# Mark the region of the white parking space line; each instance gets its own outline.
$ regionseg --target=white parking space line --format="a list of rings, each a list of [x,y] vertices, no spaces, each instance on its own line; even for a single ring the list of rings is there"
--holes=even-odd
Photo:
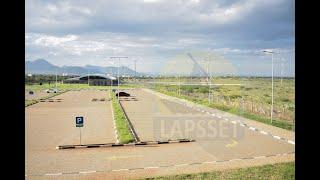
[[[254,157],[254,159],[257,159],[266,158],[266,156],[257,156],[259,157]]]
[[[128,171],[130,169],[117,169],[115,170],[111,170],[113,171],[117,171],[115,172],[120,171]]]
[[[146,167],[143,169],[155,169],[160,167]]]
[[[255,131],[256,129],[257,128],[251,127],[249,127],[250,130]]]
[[[82,171],[84,172],[79,172],[80,174],[84,174],[95,173],[97,171]]]
[[[267,135],[268,133],[264,131],[260,131],[261,134],[263,134]]]
[[[276,139],[281,139],[281,137],[277,136],[272,136]]]
[[[62,173],[48,173],[44,175],[48,176],[53,176],[62,175]]]
[[[296,143],[294,141],[288,140],[288,144],[289,143],[294,145]]]

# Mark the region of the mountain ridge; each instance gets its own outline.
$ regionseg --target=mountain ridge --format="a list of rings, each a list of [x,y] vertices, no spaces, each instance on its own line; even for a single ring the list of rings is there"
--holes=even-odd
[[[54,74],[59,73],[57,74],[78,75],[95,74],[99,73],[100,74],[106,74],[117,75],[118,69],[118,67],[109,66],[105,67],[92,65],[78,66],[57,66],[52,64],[46,60],[44,59],[36,59],[38,60],[30,61],[25,61],[25,73],[28,74],[28,73],[35,74],[48,74],[46,75]],[[125,66],[120,66],[119,71],[119,75],[122,76],[135,76],[133,75],[141,76],[145,74],[143,73],[135,72],[135,71]]]

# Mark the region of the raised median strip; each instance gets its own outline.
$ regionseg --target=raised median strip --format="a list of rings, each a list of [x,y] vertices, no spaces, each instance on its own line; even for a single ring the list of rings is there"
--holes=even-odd
[[[122,105],[120,101],[119,100],[119,104],[121,108],[121,110],[122,110],[124,114],[128,124],[131,132],[135,139],[135,142],[140,142],[140,140],[131,122],[127,115],[127,114]]]
[[[87,148],[94,148],[107,147],[111,147],[128,146],[140,146],[147,145],[164,144],[182,143],[193,142],[195,142],[195,140],[191,139],[178,139],[178,140],[160,141],[155,141],[137,142],[124,144],[122,143],[112,143],[98,144],[94,144],[76,145],[61,145],[56,147],[56,149],[70,149]]]
[[[117,141],[124,144],[134,142],[138,142],[139,140],[138,138],[132,129],[132,127],[122,107],[114,93],[109,91],[110,94],[112,99],[112,106],[113,110],[112,110],[115,128],[117,128],[115,130]]]
[[[106,173],[111,172],[131,171],[142,170],[156,169],[165,168],[184,168],[187,166],[198,166],[208,164],[218,164],[235,161],[239,161],[256,160],[273,157],[278,156],[286,156],[291,154],[295,154],[295,152],[288,152],[286,153],[274,154],[262,156],[245,157],[241,158],[232,159],[224,160],[207,161],[201,162],[197,162],[178,164],[173,164],[157,166],[138,167],[132,168],[104,170],[92,170],[88,171],[68,172],[49,173],[39,174],[25,174],[26,178],[28,176],[52,176],[71,175],[84,175],[86,174],[106,172]]]

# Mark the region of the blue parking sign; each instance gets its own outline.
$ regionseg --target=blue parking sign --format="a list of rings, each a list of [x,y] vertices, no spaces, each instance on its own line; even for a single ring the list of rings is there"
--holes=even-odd
[[[76,127],[83,127],[84,119],[83,117],[76,117]]]

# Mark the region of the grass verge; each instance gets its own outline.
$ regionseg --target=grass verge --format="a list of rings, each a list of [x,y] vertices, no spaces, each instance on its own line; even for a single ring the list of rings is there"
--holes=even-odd
[[[118,132],[118,136],[120,143],[127,143],[134,142],[134,138],[131,132],[130,131],[129,125],[126,118],[124,113],[119,103],[117,98],[113,92],[110,92],[112,101],[112,106],[114,115],[115,125],[116,123],[116,128]]]
[[[193,179],[269,179],[286,180],[290,180],[295,179],[295,164],[294,162],[291,162],[287,163],[281,163],[270,165],[266,165],[254,167],[245,168],[237,169],[222,171],[214,171],[202,173],[191,174],[187,174],[168,176],[149,178],[145,178],[148,179],[166,180]]]
[[[188,100],[195,103],[203,105],[209,107],[214,108],[227,112],[237,115],[253,120],[261,122],[267,124],[277,127],[289,130],[291,130],[293,129],[293,125],[294,124],[283,121],[275,119],[273,119],[273,123],[270,122],[270,119],[265,117],[250,113],[242,111],[241,109],[233,108],[232,108],[219,104],[211,103],[210,105],[207,100],[201,100],[196,98],[192,98],[187,96],[179,95],[175,93],[162,90],[158,89],[153,89],[161,93],[171,96]]]

